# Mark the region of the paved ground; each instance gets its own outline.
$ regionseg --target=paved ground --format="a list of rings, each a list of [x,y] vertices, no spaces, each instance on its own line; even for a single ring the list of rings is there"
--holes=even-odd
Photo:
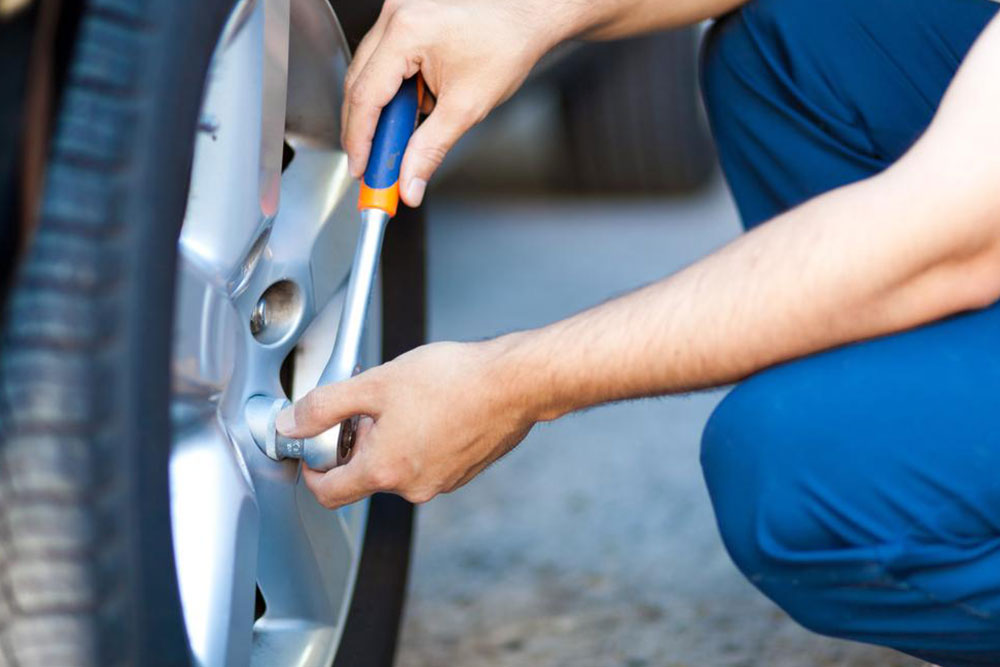
[[[820,638],[797,627],[741,578],[728,560],[717,534],[697,462],[700,428],[721,394],[717,392],[598,409],[535,429],[520,448],[461,491],[436,500],[421,509],[410,597],[399,658],[399,667],[573,666],[690,667],[911,667],[920,663],[883,651]],[[548,322],[681,267],[736,234],[735,214],[720,187],[704,195],[684,201],[435,201],[431,209],[431,332],[433,339],[473,339]]]

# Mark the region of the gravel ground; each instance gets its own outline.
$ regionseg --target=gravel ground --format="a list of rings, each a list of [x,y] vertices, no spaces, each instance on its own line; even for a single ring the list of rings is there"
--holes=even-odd
[[[401,667],[572,666],[755,667],[912,667],[923,664],[886,651],[822,638],[801,629],[742,579],[722,549],[697,463],[701,427],[721,395],[721,391],[600,408],[534,429],[522,446],[462,490],[431,502],[420,511],[411,589],[398,663]],[[718,186],[698,197],[666,201],[601,200],[531,201],[435,200],[430,210],[431,296],[431,338],[467,340],[545,323],[673,271],[737,234],[736,216],[723,189]]]

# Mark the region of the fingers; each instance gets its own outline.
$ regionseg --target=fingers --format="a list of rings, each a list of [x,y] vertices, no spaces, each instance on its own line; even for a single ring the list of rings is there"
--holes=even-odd
[[[348,106],[347,101],[357,77],[367,64],[372,54],[378,47],[384,34],[387,17],[385,6],[376,23],[364,37],[355,51],[350,65],[346,73],[344,83],[344,102],[341,106],[341,145],[345,143],[348,115]]]
[[[355,459],[345,465],[331,469],[325,473],[313,470],[303,465],[303,475],[306,486],[314,495],[320,504],[330,509],[335,509],[358,501],[378,491],[364,473],[362,466],[357,463]]]
[[[372,420],[362,420],[358,433],[354,457],[345,464],[325,472],[315,471],[303,465],[303,477],[307,487],[324,507],[334,509],[356,502],[377,492],[394,490],[403,479],[397,467],[383,461],[376,451],[377,447],[374,442],[373,425]]]
[[[346,105],[346,117],[343,127],[343,145],[348,157],[348,165],[351,176],[356,179],[363,175],[368,159],[378,120],[382,109],[388,104],[399,89],[408,72],[404,61],[392,58],[382,50],[373,55],[347,94]]]
[[[392,39],[389,30],[374,50],[347,93],[345,118],[343,126],[343,145],[348,157],[349,170],[353,178],[360,178],[364,173],[381,110],[392,100],[404,80],[416,74],[419,69],[407,56],[402,43]]]
[[[405,203],[411,207],[418,207],[422,201],[428,181],[441,164],[447,154],[462,135],[482,119],[482,115],[473,104],[458,100],[454,94],[440,97],[433,111],[414,133],[410,140],[402,163],[400,177],[400,192]]]
[[[453,485],[445,491],[449,493],[453,492],[464,486],[480,474],[493,463],[493,460],[487,460],[474,466],[469,470]]]
[[[391,18],[392,11],[386,2],[375,23],[362,39],[355,50],[345,76],[345,89],[350,89],[358,75],[362,71],[384,35],[386,26]]]
[[[427,53],[426,44],[436,43],[428,35],[429,24],[420,7],[413,4],[402,4],[389,0],[385,5],[376,24],[359,46],[345,80],[345,103],[342,110],[342,144],[348,156],[349,170],[353,178],[360,178],[366,169],[376,128],[381,111],[392,99],[404,80],[417,74],[422,66],[431,67],[428,82],[434,79],[433,57]],[[431,95],[426,96],[421,110],[430,115],[411,139],[402,163],[400,192],[403,202],[412,207],[418,206],[422,201],[428,181],[459,137],[483,117],[482,106],[469,99],[469,94],[451,93],[435,101]]]
[[[281,411],[276,420],[276,429],[284,436],[297,438],[309,438],[324,432],[347,418],[360,414],[378,416],[378,410],[372,377],[369,371],[346,381],[316,388],[294,404]]]

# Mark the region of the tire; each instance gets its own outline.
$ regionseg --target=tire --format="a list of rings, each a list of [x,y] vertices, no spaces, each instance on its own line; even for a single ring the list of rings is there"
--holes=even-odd
[[[570,189],[601,193],[644,194],[686,192],[696,189],[708,181],[714,169],[714,151],[701,108],[697,80],[697,28],[686,28],[614,42],[587,45],[583,64],[561,84],[563,121],[567,132],[569,157],[565,170]]]
[[[9,298],[0,366],[0,665],[138,665],[150,667],[191,664],[173,554],[169,489],[171,354],[177,239],[184,216],[204,82],[215,44],[234,3],[230,0],[89,0],[84,10],[52,143],[38,231]],[[362,555],[337,665],[350,654],[354,665],[391,665],[405,585],[413,508],[395,497],[376,497],[370,505]],[[423,226],[418,212],[386,247],[384,288],[385,354],[387,359],[423,341]]]

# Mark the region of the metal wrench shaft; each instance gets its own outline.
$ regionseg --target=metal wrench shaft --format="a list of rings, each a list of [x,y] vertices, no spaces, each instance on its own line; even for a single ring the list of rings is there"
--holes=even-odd
[[[358,369],[367,315],[378,267],[382,244],[389,214],[379,209],[364,209],[361,215],[362,222],[352,268],[348,282],[336,340],[331,356],[319,379],[320,386],[349,379]],[[350,419],[308,441],[304,448],[303,458],[309,467],[318,470],[326,470],[344,462],[350,455],[353,444],[353,432],[356,426],[355,420]]]
[[[332,354],[319,379],[319,384],[323,385],[341,381],[350,378],[357,368],[372,291],[378,268],[381,247],[389,215],[380,209],[367,209],[362,212],[360,234],[346,291],[345,301]]]

